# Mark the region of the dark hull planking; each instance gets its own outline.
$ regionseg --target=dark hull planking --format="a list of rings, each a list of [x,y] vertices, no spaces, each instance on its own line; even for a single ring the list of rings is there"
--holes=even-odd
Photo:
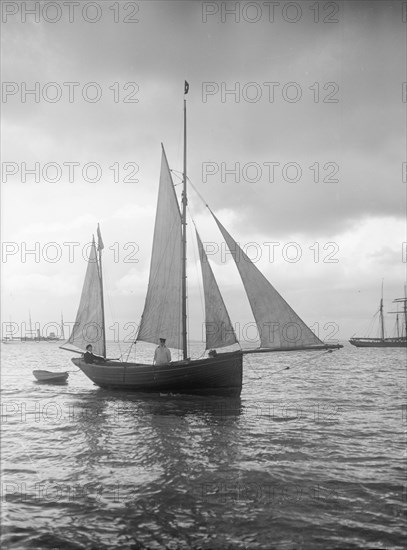
[[[86,376],[92,380],[95,384],[103,388],[120,390],[144,392],[164,392],[206,395],[220,395],[236,397],[240,395],[242,387],[242,366],[243,358],[242,351],[220,354],[213,358],[174,362],[169,365],[158,365],[119,362],[109,361],[105,364],[86,364],[82,358],[73,358],[72,362],[82,370]]]

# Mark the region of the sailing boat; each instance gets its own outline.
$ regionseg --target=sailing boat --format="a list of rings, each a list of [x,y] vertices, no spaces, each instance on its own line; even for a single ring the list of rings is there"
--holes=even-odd
[[[407,347],[407,336],[406,332],[407,328],[407,296],[405,291],[405,297],[393,300],[394,303],[403,305],[404,331],[402,327],[400,332],[399,316],[401,312],[398,311],[389,313],[394,313],[397,315],[396,322],[396,327],[397,329],[396,336],[392,337],[385,337],[385,325],[383,311],[383,283],[382,285],[382,293],[379,308],[375,315],[379,314],[380,337],[352,337],[349,341],[351,344],[357,347]]]
[[[186,227],[187,187],[186,154],[186,101],[184,97],[184,147],[182,209],[178,204],[171,173],[163,145],[159,187],[148,289],[136,341],[158,343],[158,338],[166,338],[167,347],[182,350],[182,360],[163,365],[156,365],[107,360],[102,364],[88,364],[81,358],[72,358],[73,362],[99,387],[146,392],[167,392],[212,395],[239,396],[242,388],[243,350],[216,352],[239,343],[199,235],[196,230],[204,290],[207,358],[190,359],[188,350],[187,323],[186,255],[187,250]],[[338,348],[343,346],[324,344],[298,316],[255,266],[222,225],[215,215],[211,212],[235,260],[254,315],[261,339],[261,347],[253,352]],[[92,240],[86,274],[76,321],[70,337],[62,348],[72,351],[83,350],[90,342],[96,355],[106,358],[102,265],[103,240],[98,226],[98,245]]]
[[[29,334],[27,337],[27,330],[24,335],[25,336],[22,335],[20,339],[23,342],[38,342],[41,340],[40,336],[40,332],[38,328],[36,330],[36,334],[32,326],[31,313],[29,309]]]

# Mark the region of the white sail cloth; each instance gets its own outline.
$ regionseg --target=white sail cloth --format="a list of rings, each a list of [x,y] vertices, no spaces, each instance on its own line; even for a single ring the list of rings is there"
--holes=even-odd
[[[247,294],[256,323],[262,348],[278,349],[282,348],[299,349],[317,345],[323,345],[323,343],[300,318],[258,269],[226,230],[213,213],[212,214],[219,228],[234,259]]]
[[[85,352],[87,344],[92,344],[93,354],[104,356],[105,352],[104,322],[102,304],[102,287],[98,264],[95,241],[93,240],[91,245],[87,269],[76,319],[70,338],[66,342],[63,347],[69,344]]]
[[[148,287],[145,305],[140,324],[137,340],[152,343],[157,343],[159,338],[166,338],[166,345],[173,348],[182,349],[182,269],[181,216],[165,152],[163,147],[157,207]]]
[[[238,342],[233,328],[225,305],[211,267],[201,241],[198,232],[196,234],[201,264],[204,291],[205,311],[206,349],[230,346]]]

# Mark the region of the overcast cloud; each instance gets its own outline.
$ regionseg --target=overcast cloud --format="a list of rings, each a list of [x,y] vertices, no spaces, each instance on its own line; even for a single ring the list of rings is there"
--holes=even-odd
[[[3,2],[2,105],[2,238],[3,242],[2,277],[3,287],[2,320],[26,321],[29,313],[42,324],[58,319],[62,310],[66,319],[74,321],[86,265],[79,251],[90,239],[100,221],[105,242],[106,290],[109,296],[108,320],[122,322],[139,320],[146,291],[160,162],[160,142],[165,145],[170,165],[176,172],[182,170],[182,104],[184,79],[188,80],[188,171],[191,181],[240,244],[256,242],[259,266],[292,306],[309,324],[335,322],[343,339],[367,325],[379,302],[381,280],[385,280],[386,304],[402,295],[405,282],[405,229],[406,197],[403,165],[406,161],[405,97],[402,92],[406,77],[406,18],[401,1],[334,2],[338,12],[330,16],[320,1],[317,23],[314,2],[293,2],[301,8],[301,17],[293,24],[283,19],[286,2],[278,3],[271,23],[265,2],[252,3],[262,15],[257,23],[244,20],[255,16],[254,9],[243,11],[248,2],[240,2],[240,22],[231,14],[222,23],[222,8],[232,9],[236,2],[130,2],[125,5],[137,7],[137,23],[122,23],[125,3],[120,3],[119,22],[115,23],[114,2],[100,2],[101,19],[94,23],[86,22],[79,11],[70,24],[67,7],[60,3],[62,18],[53,24],[44,20],[42,1],[39,22],[29,15],[24,23],[21,2]],[[229,262],[222,276],[221,240],[197,195],[190,190],[190,208],[199,224],[203,242],[218,242],[219,253],[210,255],[235,323],[248,321],[248,305],[238,298],[242,286]],[[22,182],[22,163],[31,169],[35,164],[59,163],[63,172],[60,181],[50,182],[55,173],[51,170],[37,182],[29,173]],[[200,313],[198,276],[190,275],[190,314]],[[85,182],[80,171],[88,163],[100,165],[101,181]],[[87,101],[81,96],[85,85],[92,82],[103,92],[99,101]],[[53,241],[64,251],[58,262],[44,259],[44,247]],[[37,81],[41,89],[38,101],[22,92],[25,86],[31,90]],[[24,256],[24,243],[31,249],[40,242],[40,257]],[[80,162],[70,183],[67,162]],[[191,335],[200,337],[199,318],[191,322]],[[70,261],[67,242],[80,243]],[[17,6],[17,13],[4,13],[4,4]],[[61,88],[62,97],[55,103],[45,99],[53,96]],[[232,94],[222,95],[222,88],[238,90],[237,100]],[[69,99],[67,82],[80,84],[71,87],[72,103]],[[270,257],[270,242],[280,242]],[[86,89],[92,99],[97,88],[90,86]],[[133,251],[136,262],[123,261]],[[123,183],[126,174],[139,181]],[[188,266],[196,271],[193,253]],[[285,12],[290,19],[296,16],[293,10]],[[338,22],[322,22],[325,16]],[[135,249],[123,247],[133,241]],[[139,102],[122,102],[125,97]]]

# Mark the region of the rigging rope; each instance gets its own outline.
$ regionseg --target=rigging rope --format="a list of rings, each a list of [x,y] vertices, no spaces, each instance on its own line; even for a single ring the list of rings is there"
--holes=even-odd
[[[202,317],[205,318],[205,310],[204,299],[202,293],[202,288],[203,284],[199,284],[198,286],[200,301]],[[192,246],[194,256],[196,271],[197,275],[199,271],[197,267],[198,263],[196,250],[195,246]],[[191,220],[195,228],[196,231],[197,229],[196,224],[191,212],[190,208],[188,206],[188,212]],[[198,274],[198,279],[203,277],[201,276],[200,278]],[[192,241],[195,243],[195,240]],[[205,352],[201,355],[202,358],[202,356]]]
[[[113,319],[117,318],[114,311],[110,297],[110,293],[105,293],[105,297],[107,294],[107,298],[109,311]],[[104,269],[104,275],[107,289],[108,288],[112,288],[110,284],[110,276],[108,271],[105,266]],[[118,339],[119,354],[123,355],[122,350],[120,344],[120,328],[119,326]],[[106,323],[105,325],[105,340],[106,338]]]
[[[331,350],[326,350],[321,353],[319,352],[309,358],[308,362],[304,365],[301,359],[301,365],[300,365],[300,361],[292,366],[287,366],[277,371],[270,372],[269,374],[272,375],[279,373],[286,370],[290,370],[299,366],[308,366],[311,362],[320,357],[321,357],[327,353],[333,353],[331,352],[336,351],[338,350],[329,349]],[[256,379],[262,379],[262,376],[260,376]],[[249,368],[253,368],[249,365],[248,366]]]

